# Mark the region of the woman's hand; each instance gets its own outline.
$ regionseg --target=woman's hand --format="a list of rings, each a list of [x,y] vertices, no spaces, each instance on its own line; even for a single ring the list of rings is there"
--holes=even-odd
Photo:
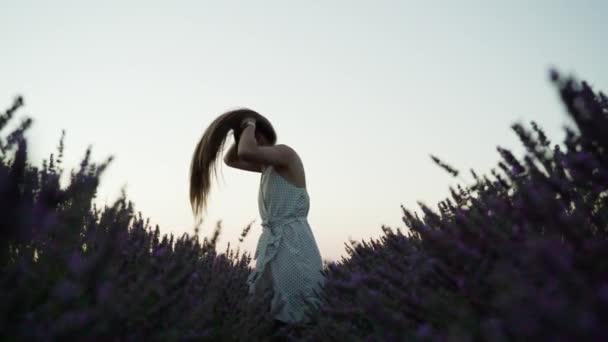
[[[255,128],[256,120],[253,118],[247,117],[249,118],[245,118],[241,123],[240,127],[241,129],[245,129],[246,127],[246,125],[251,125],[250,122],[252,123],[254,128]]]
[[[253,150],[255,150],[258,146],[257,142],[255,138],[255,125],[256,119],[250,117],[243,119],[240,126],[241,132],[239,132],[240,138],[238,143],[237,152],[238,157],[241,158],[241,156],[249,153]],[[251,125],[253,128],[251,131],[246,128]]]

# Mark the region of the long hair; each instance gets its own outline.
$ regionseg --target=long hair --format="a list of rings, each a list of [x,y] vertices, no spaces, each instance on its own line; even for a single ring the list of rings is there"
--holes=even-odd
[[[233,131],[235,142],[238,145],[242,131],[240,125],[244,119],[249,117],[256,119],[256,132],[261,133],[273,146],[278,138],[272,125],[265,117],[253,110],[246,108],[241,108],[228,111],[222,114],[213,121],[204,132],[194,151],[190,168],[190,184],[189,188],[190,196],[190,203],[194,214],[196,218],[200,218],[201,214],[206,212],[207,202],[211,184],[211,169],[217,180],[217,162],[220,158],[220,152],[222,151],[229,132]]]

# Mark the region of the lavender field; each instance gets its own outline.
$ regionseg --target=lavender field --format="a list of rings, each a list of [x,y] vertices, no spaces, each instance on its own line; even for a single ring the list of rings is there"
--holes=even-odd
[[[231,249],[216,251],[216,242],[221,230],[220,224],[210,237],[200,241],[197,234],[179,236],[163,235],[135,210],[135,205],[124,196],[111,205],[100,209],[93,205],[100,177],[113,159],[92,163],[89,148],[78,169],[70,172],[70,185],[61,188],[63,135],[57,151],[37,169],[28,162],[26,131],[34,122],[26,117],[15,131],[3,134],[0,140],[0,263],[2,268],[0,340],[166,341],[243,341],[272,340],[337,341],[540,341],[605,340],[608,336],[608,105],[608,97],[585,83],[551,70],[549,77],[576,126],[568,129],[564,142],[551,142],[538,123],[515,124],[511,127],[528,151],[520,158],[504,148],[497,148],[499,163],[487,176],[470,171],[474,182],[445,190],[450,195],[433,209],[421,204],[419,212],[403,207],[403,219],[409,231],[383,227],[380,238],[347,243],[348,258],[328,263],[323,271],[327,278],[319,308],[310,308],[311,324],[304,326],[287,326],[276,332],[268,314],[269,296],[248,302],[246,282],[252,255]],[[18,97],[0,117],[0,130],[18,114],[25,101]],[[432,160],[460,180],[461,172],[433,155]]]

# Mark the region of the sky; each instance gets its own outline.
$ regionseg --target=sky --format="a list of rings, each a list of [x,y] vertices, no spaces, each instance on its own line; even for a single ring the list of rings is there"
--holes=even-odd
[[[448,186],[471,182],[469,168],[485,174],[498,163],[497,146],[509,148],[519,155],[524,151],[510,127],[515,122],[537,121],[555,143],[563,141],[563,126],[570,122],[548,77],[549,67],[586,80],[597,90],[608,90],[607,1],[424,1],[102,1],[0,1],[0,108],[8,108],[16,95],[24,95],[25,105],[3,134],[28,115],[35,121],[28,134],[31,161],[36,165],[56,151],[61,132],[65,128],[64,183],[83,158],[87,146],[92,146],[92,161],[101,162],[111,155],[115,158],[102,177],[96,204],[113,204],[123,188],[138,210],[165,234],[192,234],[195,223],[189,201],[189,170],[192,153],[208,124],[224,111],[237,107],[250,107],[268,118],[275,127],[279,143],[294,147],[304,163],[310,203],[309,221],[323,259],[337,260],[347,255],[345,247],[349,239],[359,241],[382,236],[382,225],[405,230],[401,205],[416,211],[417,200],[433,206],[448,195]],[[201,237],[210,236],[219,219],[223,228],[218,247],[221,252],[228,245],[253,254],[261,229],[257,200],[260,175],[223,166],[211,189],[208,210],[201,228]],[[453,178],[431,162],[429,154],[436,155],[463,172],[463,180]],[[237,242],[242,229],[253,220],[255,224],[242,244]]]

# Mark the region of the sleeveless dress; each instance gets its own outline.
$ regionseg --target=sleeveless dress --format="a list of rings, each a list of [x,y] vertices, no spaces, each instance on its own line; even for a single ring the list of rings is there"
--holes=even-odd
[[[290,183],[274,170],[271,165],[262,171],[258,199],[258,204],[263,230],[256,247],[254,258],[256,260],[255,269],[248,275],[249,295],[254,296],[262,289],[272,289],[271,314],[276,320],[291,323],[306,323],[308,320],[305,314],[306,307],[302,301],[318,306],[319,302],[317,294],[324,283],[325,279],[322,273],[322,259],[310,226],[307,220],[310,204],[307,189],[298,187]]]

